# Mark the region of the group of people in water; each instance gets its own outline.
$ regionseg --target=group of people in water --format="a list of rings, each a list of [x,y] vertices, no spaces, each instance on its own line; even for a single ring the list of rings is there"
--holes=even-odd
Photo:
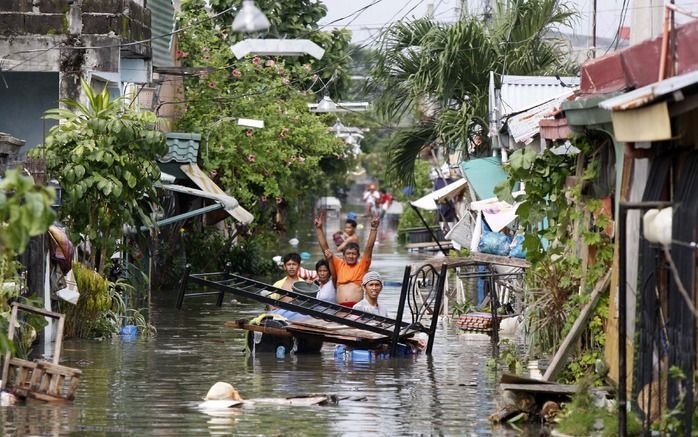
[[[315,298],[386,317],[388,313],[384,306],[379,304],[378,299],[384,284],[380,274],[370,269],[374,246],[376,241],[380,220],[377,216],[372,218],[368,237],[362,255],[360,251],[359,239],[356,234],[357,222],[351,218],[346,220],[343,234],[334,237],[336,251],[330,248],[324,232],[324,212],[313,218],[319,244],[325,258],[318,261],[315,266],[315,270],[304,269],[301,265],[301,256],[296,253],[288,253],[281,259],[286,276],[273,284],[275,287],[291,291],[297,281],[313,282],[320,288]],[[336,252],[342,252],[340,257]]]

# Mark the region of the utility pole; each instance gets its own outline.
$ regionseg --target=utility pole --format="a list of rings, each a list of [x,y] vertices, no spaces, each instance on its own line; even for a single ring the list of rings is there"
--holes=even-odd
[[[634,0],[631,4],[631,18],[630,23],[631,27],[630,38],[630,46],[658,35],[662,32],[664,8],[664,0]]]
[[[592,26],[592,58],[596,58],[597,48],[597,0],[593,0]]]

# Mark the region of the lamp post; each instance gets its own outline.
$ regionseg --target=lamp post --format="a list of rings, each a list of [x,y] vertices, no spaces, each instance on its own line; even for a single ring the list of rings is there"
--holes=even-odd
[[[229,121],[237,120],[237,125],[239,126],[257,128],[264,128],[265,124],[263,120],[242,118],[227,116],[219,119],[212,123],[207,133],[205,138],[206,146],[206,159],[208,162],[209,156],[209,137],[213,128],[224,122]]]

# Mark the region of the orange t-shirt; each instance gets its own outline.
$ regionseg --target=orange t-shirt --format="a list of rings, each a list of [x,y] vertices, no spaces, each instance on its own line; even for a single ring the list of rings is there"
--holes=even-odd
[[[360,286],[364,275],[368,272],[371,262],[371,258],[361,257],[356,264],[350,265],[344,260],[334,256],[332,259],[333,267],[337,277],[337,286],[353,282]]]

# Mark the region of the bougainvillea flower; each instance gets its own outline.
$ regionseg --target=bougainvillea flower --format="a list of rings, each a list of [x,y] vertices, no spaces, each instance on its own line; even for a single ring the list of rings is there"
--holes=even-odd
[[[214,89],[212,88],[216,88],[216,83],[215,81],[211,81],[210,83],[209,81],[208,87]]]
[[[259,65],[261,61],[261,58],[257,56],[255,56],[254,58],[253,56],[252,63],[255,65]]]
[[[241,71],[237,69],[234,69],[231,74],[232,74],[232,76],[236,78],[240,78],[242,75]]]
[[[256,156],[254,154],[250,154],[247,156],[247,160],[250,162],[255,162],[256,160]]]
[[[275,65],[275,61],[270,59],[266,61],[265,64],[268,67],[274,67]]]
[[[249,129],[247,130],[246,130],[245,134],[248,138],[249,137],[253,136],[253,131]]]

